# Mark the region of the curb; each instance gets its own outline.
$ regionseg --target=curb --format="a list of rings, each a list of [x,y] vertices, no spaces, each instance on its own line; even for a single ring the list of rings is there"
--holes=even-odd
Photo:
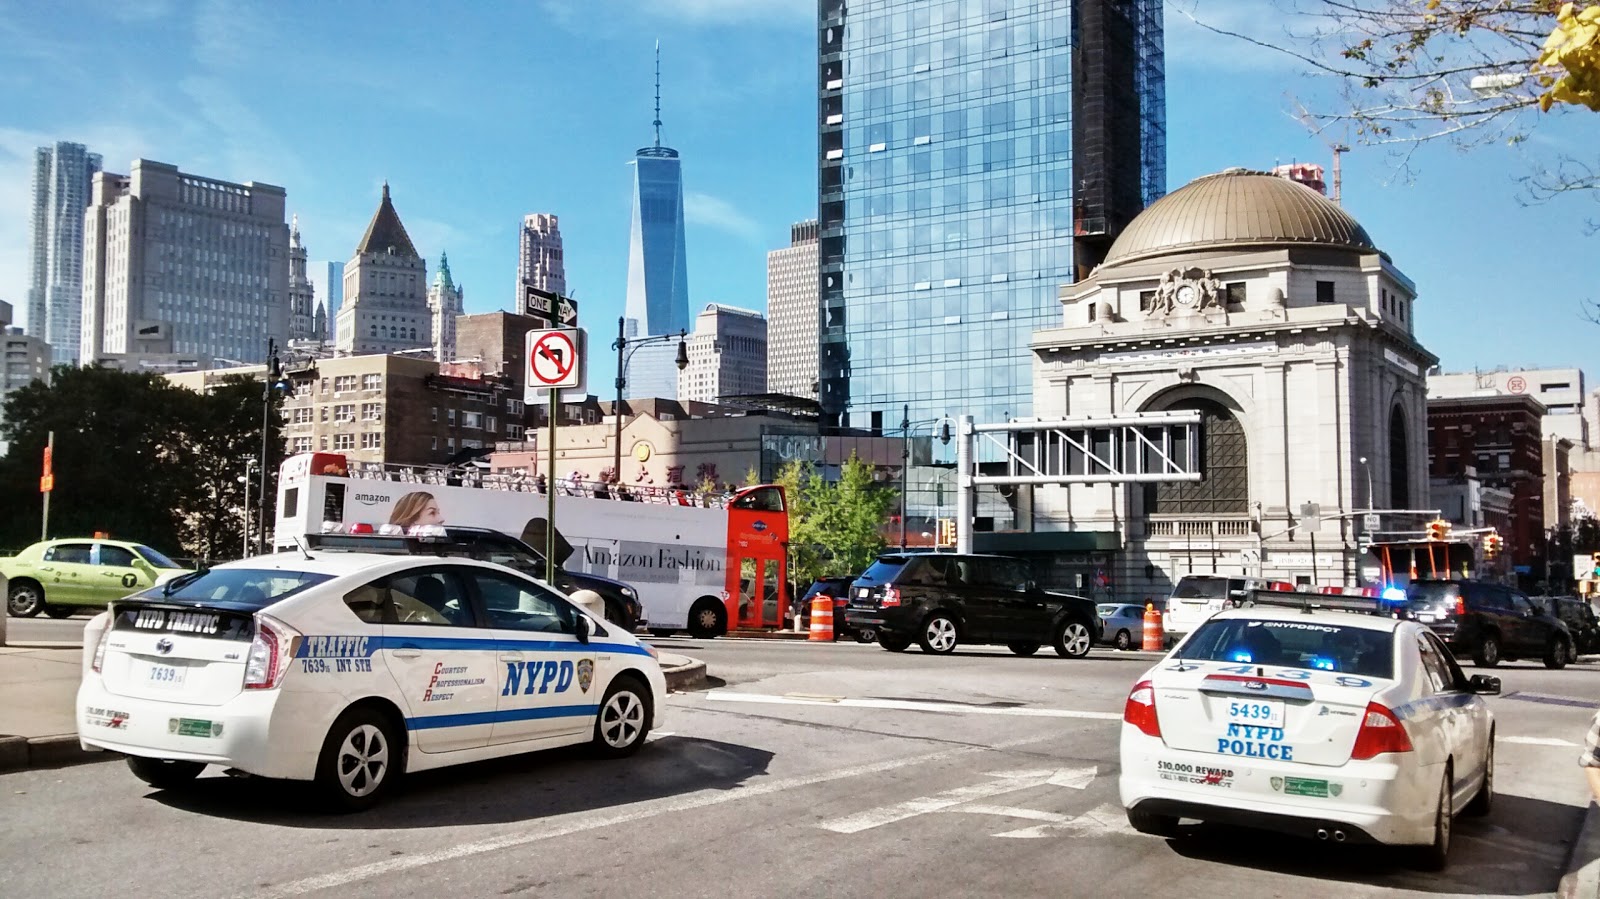
[[[700,688],[705,685],[707,677],[706,662],[682,656],[687,663],[670,668],[663,668],[663,673],[668,691],[684,692]]]
[[[59,767],[119,759],[120,755],[112,752],[83,750],[76,735],[58,735],[29,738],[17,736],[0,736],[0,772]]]
[[[1557,892],[1560,899],[1593,899],[1600,894],[1600,807],[1591,801],[1587,807],[1583,823],[1575,841]]]

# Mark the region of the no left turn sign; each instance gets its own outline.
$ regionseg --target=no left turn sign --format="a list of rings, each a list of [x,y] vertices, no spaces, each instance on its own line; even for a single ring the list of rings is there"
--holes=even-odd
[[[550,389],[575,387],[580,384],[581,362],[579,358],[577,329],[552,329],[528,332],[527,339],[528,375],[527,383],[530,388]]]

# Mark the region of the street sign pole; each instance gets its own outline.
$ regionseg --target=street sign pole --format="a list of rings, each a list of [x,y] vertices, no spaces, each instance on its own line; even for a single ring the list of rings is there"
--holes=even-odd
[[[556,454],[557,423],[560,408],[558,388],[551,388],[548,395],[549,437],[547,451],[547,491],[546,556],[546,582],[551,584],[555,582],[556,530],[555,526]]]
[[[540,387],[546,388],[547,412],[549,418],[547,462],[546,580],[554,583],[556,562],[555,492],[556,488],[556,448],[562,389],[576,387],[583,383],[582,333],[575,329],[555,328],[543,331],[530,331],[527,336],[526,353],[527,358],[525,400],[535,403]]]
[[[54,435],[53,430],[48,432],[44,460],[44,469],[41,479],[41,491],[43,495],[43,513],[42,520],[41,541],[48,540],[48,528],[50,505],[50,498],[53,491],[53,451]]]

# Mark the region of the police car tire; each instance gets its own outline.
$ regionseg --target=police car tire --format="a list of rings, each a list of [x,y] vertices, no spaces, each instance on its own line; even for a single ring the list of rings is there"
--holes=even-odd
[[[135,776],[148,785],[157,789],[168,790],[179,788],[190,784],[205,770],[206,764],[202,762],[160,759],[135,756],[127,756],[128,767]]]
[[[390,718],[372,706],[357,706],[347,710],[335,721],[324,740],[316,771],[315,786],[319,801],[331,812],[352,812],[367,809],[378,803],[390,790],[404,770],[405,746],[395,736],[396,730]],[[372,728],[380,735],[385,754],[385,762],[374,789],[359,796],[351,793],[342,784],[338,773],[341,755],[346,741],[358,731]]]
[[[1417,867],[1430,872],[1442,871],[1447,867],[1454,813],[1451,786],[1453,779],[1453,764],[1447,763],[1446,769],[1441,785],[1434,825],[1434,838],[1432,843],[1421,848],[1417,855]]]
[[[608,687],[599,705],[591,746],[593,753],[602,758],[616,759],[629,756],[637,752],[645,743],[653,716],[650,700],[650,691],[638,678],[628,675],[621,675],[614,679]],[[608,724],[607,713],[613,709],[613,699],[624,694],[631,695],[632,702],[618,701],[616,710],[628,719],[620,724],[625,728],[632,726],[635,730],[633,737],[623,745],[617,747],[607,740],[605,733]]]
[[[1040,649],[1042,644],[1030,641],[1014,641],[1007,644],[1010,651],[1019,656],[1027,657],[1035,654]]]
[[[1173,837],[1177,835],[1179,819],[1175,817],[1144,812],[1137,809],[1127,809],[1127,816],[1130,826],[1137,832],[1149,835],[1164,837]]]
[[[1557,670],[1564,668],[1571,659],[1572,655],[1567,641],[1559,636],[1553,636],[1544,656],[1544,663],[1547,668]]]
[[[1479,791],[1462,810],[1464,814],[1475,817],[1487,816],[1492,810],[1494,794],[1495,741],[1493,731],[1491,731],[1485,756],[1484,781]]]

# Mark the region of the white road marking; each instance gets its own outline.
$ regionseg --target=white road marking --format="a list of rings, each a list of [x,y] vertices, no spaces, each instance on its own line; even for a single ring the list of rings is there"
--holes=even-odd
[[[777,695],[746,693],[716,689],[704,694],[706,701],[812,706],[840,707],[987,715],[1120,721],[1123,716],[1119,713],[1031,707],[990,707],[961,705],[934,701],[859,699],[797,695]]]
[[[646,739],[646,742],[652,742],[667,737],[675,736],[675,732],[665,731],[654,731],[649,734]]]
[[[1005,750],[1051,738],[1030,737],[1005,741],[986,746],[967,746],[919,755],[864,764],[725,789],[705,790],[686,795],[636,803],[610,815],[598,815],[593,811],[575,812],[532,825],[548,825],[533,832],[523,831],[451,846],[420,854],[394,858],[286,883],[268,891],[253,889],[241,895],[241,899],[276,899],[307,894],[444,862],[519,847],[564,836],[646,820],[666,814],[709,807],[743,799],[761,797],[817,784],[892,771],[901,768],[940,762],[982,752]]]
[[[1496,737],[1500,742],[1523,745],[1562,747],[1571,747],[1575,748],[1580,744],[1562,739],[1555,738],[1512,736]]]
[[[978,804],[970,804],[947,810],[951,812],[1019,818],[1029,820],[1035,820],[1050,823],[1062,823],[1072,819],[1068,816],[1063,814],[1019,807]]]
[[[1061,833],[1071,833],[1075,836],[1093,836],[1135,833],[1126,822],[1126,812],[1116,804],[1104,804],[1091,811],[1070,819],[1056,823],[1049,823],[996,834],[994,836],[1002,838],[1035,839],[1048,837]]]
[[[843,834],[852,834],[929,813],[945,811],[996,795],[1051,784],[1083,790],[1095,778],[1096,768],[1084,769],[1060,770],[1023,770],[987,773],[990,781],[952,789],[892,805],[871,809],[842,818],[817,824],[820,828]]]

